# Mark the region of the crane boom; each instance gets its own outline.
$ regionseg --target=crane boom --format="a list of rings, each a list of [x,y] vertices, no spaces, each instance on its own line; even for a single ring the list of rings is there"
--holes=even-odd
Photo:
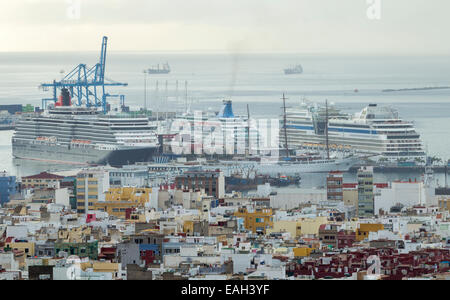
[[[43,108],[45,108],[47,102],[57,102],[57,91],[63,88],[67,88],[70,92],[71,98],[76,100],[74,104],[78,106],[86,105],[88,107],[101,107],[105,113],[107,109],[107,97],[111,96],[106,92],[105,87],[110,86],[126,86],[129,84],[117,82],[105,78],[107,50],[108,37],[104,36],[102,40],[102,44],[99,62],[91,68],[88,68],[86,64],[80,64],[70,72],[60,81],[54,81],[51,83],[44,83],[39,86],[45,91],[52,87],[53,91],[53,98],[42,99]]]

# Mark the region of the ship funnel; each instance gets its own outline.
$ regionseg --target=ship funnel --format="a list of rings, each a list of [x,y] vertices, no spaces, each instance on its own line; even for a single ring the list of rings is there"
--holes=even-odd
[[[55,106],[71,106],[71,98],[70,93],[67,88],[62,88],[61,90],[61,94],[58,100],[58,101]]]
[[[223,103],[223,105],[218,115],[218,117],[223,118],[234,118],[234,114],[232,108],[232,101],[228,100],[224,100]]]
[[[69,92],[68,89],[64,88],[64,90],[63,88],[61,92],[62,100],[62,105],[65,106],[71,106],[71,97]]]

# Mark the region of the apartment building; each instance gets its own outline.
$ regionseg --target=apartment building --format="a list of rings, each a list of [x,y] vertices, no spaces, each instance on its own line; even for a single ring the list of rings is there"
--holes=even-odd
[[[77,213],[82,214],[86,214],[90,211],[94,210],[95,208],[94,204],[97,202],[105,202],[105,194],[110,188],[109,172],[104,169],[87,169],[89,170],[84,170],[78,173],[76,179],[76,186],[77,208]]]

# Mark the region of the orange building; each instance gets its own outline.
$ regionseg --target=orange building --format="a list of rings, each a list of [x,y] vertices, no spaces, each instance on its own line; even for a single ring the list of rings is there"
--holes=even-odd
[[[272,209],[268,208],[255,208],[249,211],[247,208],[240,208],[234,215],[239,218],[244,218],[244,228],[254,233],[266,233],[266,229],[273,227],[273,213]]]
[[[367,238],[368,238],[370,232],[377,232],[381,230],[384,230],[384,225],[382,224],[371,224],[365,223],[363,224],[359,224],[359,228],[356,231],[356,241],[361,241]]]

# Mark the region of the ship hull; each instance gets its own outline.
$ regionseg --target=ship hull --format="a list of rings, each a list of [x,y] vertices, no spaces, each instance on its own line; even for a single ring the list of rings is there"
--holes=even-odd
[[[113,150],[81,149],[70,149],[66,146],[62,146],[15,144],[13,142],[13,154],[14,158],[27,159],[52,162],[57,163],[88,165],[104,165],[108,164],[112,166],[121,166],[138,162],[147,162],[152,160],[153,156],[157,154],[158,148],[154,147],[140,148],[133,149]]]
[[[331,171],[339,171],[346,172],[361,160],[357,157],[350,157],[344,159],[332,160],[324,162],[296,163],[258,163],[248,164],[253,166],[253,170],[257,172],[258,174],[263,175],[277,176],[281,174],[288,176],[294,176],[299,174],[308,173],[327,173]]]

